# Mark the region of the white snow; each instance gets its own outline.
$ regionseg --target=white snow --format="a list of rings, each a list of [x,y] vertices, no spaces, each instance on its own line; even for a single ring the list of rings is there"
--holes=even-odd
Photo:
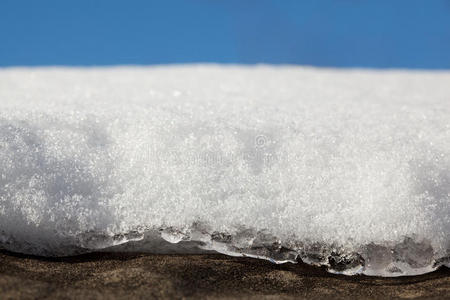
[[[339,70],[286,66],[192,66],[88,68],[0,68],[0,248],[45,256],[69,255],[102,249],[129,242],[111,249],[154,252],[193,252],[197,246],[233,255],[246,255],[281,262],[302,260],[309,263],[328,266],[331,272],[388,276],[411,275],[428,272],[450,262],[450,72]]]

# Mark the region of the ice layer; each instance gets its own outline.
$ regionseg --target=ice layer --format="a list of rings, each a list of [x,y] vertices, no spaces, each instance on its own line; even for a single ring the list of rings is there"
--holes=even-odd
[[[280,262],[303,262],[327,266],[331,272],[391,276],[422,274],[450,262],[450,72],[338,70],[285,66],[194,66],[87,68],[12,68],[0,70],[0,248],[42,256],[63,256],[104,249],[126,251],[165,252],[216,251],[232,255],[245,255]]]

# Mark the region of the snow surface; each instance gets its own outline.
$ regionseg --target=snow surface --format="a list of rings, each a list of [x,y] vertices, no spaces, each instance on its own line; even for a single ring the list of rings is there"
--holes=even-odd
[[[268,259],[275,262],[298,261],[327,266],[332,273],[392,276],[421,274],[450,263],[450,72],[338,70],[283,66],[195,66],[88,68],[22,68],[0,69],[0,247],[8,250],[47,256],[71,255],[100,249],[157,252],[213,250],[232,255],[244,255]]]

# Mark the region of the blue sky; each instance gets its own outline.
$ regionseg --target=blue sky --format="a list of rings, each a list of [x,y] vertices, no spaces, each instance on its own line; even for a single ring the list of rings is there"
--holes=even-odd
[[[0,0],[0,66],[35,65],[108,65],[141,64],[192,63],[196,62],[294,64],[339,67],[450,69],[450,0],[379,0],[375,1],[351,0],[268,1],[264,0],[186,0],[148,1],[82,0],[72,1],[60,0],[46,1]]]

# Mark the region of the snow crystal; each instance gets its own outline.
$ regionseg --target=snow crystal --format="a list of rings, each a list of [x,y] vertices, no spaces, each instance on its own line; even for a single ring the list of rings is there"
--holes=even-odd
[[[450,262],[450,72],[343,70],[331,70],[300,67],[240,66],[162,66],[158,67],[73,68],[13,68],[0,70],[0,247],[8,250],[47,256],[69,255],[102,249],[126,251],[182,252],[213,250],[231,255],[242,255],[268,259],[277,263],[302,261],[327,266],[331,272],[391,276],[422,274]]]

